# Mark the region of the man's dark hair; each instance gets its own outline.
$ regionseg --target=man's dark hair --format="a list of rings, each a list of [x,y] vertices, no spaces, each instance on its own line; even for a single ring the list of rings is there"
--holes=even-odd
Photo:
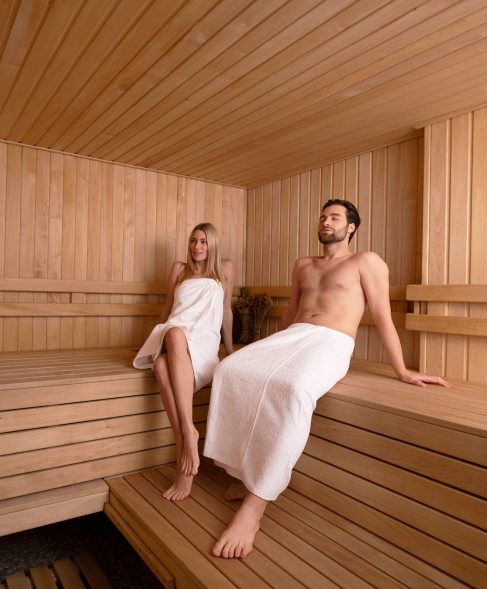
[[[356,207],[350,202],[346,200],[338,199],[329,199],[325,204],[322,209],[322,213],[325,208],[334,205],[338,205],[343,206],[346,210],[347,224],[354,223],[355,227],[354,231],[350,234],[349,239],[349,243],[353,236],[360,225],[361,221],[359,214]]]

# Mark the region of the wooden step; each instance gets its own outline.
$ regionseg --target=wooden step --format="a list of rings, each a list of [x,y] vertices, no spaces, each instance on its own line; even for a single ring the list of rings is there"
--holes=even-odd
[[[424,589],[440,589],[440,585],[423,574],[427,564],[334,513],[330,515],[321,505],[291,489],[286,490],[276,501],[269,504],[251,554],[244,560],[228,560],[212,557],[211,548],[230,521],[239,504],[225,501],[222,492],[234,480],[204,458],[190,496],[182,502],[169,502],[161,497],[161,492],[171,484],[175,477],[175,467],[171,465],[109,480],[110,500],[105,509],[106,513],[144,559],[157,560],[174,578],[178,588],[226,587],[230,588],[263,587],[285,588],[290,587],[365,589],[369,588],[398,589],[417,587]],[[152,568],[163,584],[164,579]],[[149,545],[150,555],[145,554]],[[456,587],[465,586],[457,582]]]

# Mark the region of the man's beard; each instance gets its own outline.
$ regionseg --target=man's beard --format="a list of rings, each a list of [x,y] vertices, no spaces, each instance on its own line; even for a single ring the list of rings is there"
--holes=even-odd
[[[319,233],[318,235],[320,243],[324,245],[341,242],[347,238],[348,224],[343,230],[339,231],[334,231],[331,233]]]

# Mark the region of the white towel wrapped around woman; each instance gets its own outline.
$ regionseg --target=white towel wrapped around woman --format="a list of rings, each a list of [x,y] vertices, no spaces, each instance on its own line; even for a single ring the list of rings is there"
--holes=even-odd
[[[286,329],[240,350],[222,361],[214,372],[204,454],[226,469],[228,473],[241,480],[249,491],[266,500],[274,500],[288,485],[293,467],[302,453],[309,435],[312,415],[318,399],[347,373],[354,346],[353,338],[338,331],[305,323],[291,325]]]
[[[211,381],[214,369],[219,363],[218,351],[221,339],[220,331],[222,326],[224,290],[222,286],[218,281],[208,278],[196,278],[186,280],[176,287],[174,294],[174,301],[171,313],[166,323],[157,325],[153,330],[134,359],[133,366],[139,369],[151,369],[157,357],[161,354],[165,335],[173,327],[179,327],[184,331],[187,341],[195,378],[195,392]]]

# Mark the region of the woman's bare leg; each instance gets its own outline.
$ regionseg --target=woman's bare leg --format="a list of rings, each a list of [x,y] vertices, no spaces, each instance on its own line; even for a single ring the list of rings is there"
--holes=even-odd
[[[170,376],[167,353],[162,353],[156,360],[154,364],[154,370],[159,386],[162,401],[172,429],[175,438],[177,453],[177,470],[176,479],[173,485],[162,493],[163,497],[169,500],[181,500],[185,498],[190,494],[192,483],[192,477],[185,476],[181,471],[181,460],[183,452],[183,439],[178,411]]]
[[[180,422],[180,427],[183,439],[183,446],[181,460],[181,472],[188,477],[196,476],[200,463],[198,445],[199,434],[193,423],[192,415],[193,411],[194,375],[192,364],[187,345],[186,336],[181,328],[171,328],[167,333],[165,339],[170,376]]]
[[[254,538],[260,527],[260,521],[263,515],[268,502],[265,500],[249,492],[246,496],[241,506],[234,516],[229,526],[223,533],[213,548],[212,552],[214,556],[220,556],[224,558],[244,558],[252,551]]]

